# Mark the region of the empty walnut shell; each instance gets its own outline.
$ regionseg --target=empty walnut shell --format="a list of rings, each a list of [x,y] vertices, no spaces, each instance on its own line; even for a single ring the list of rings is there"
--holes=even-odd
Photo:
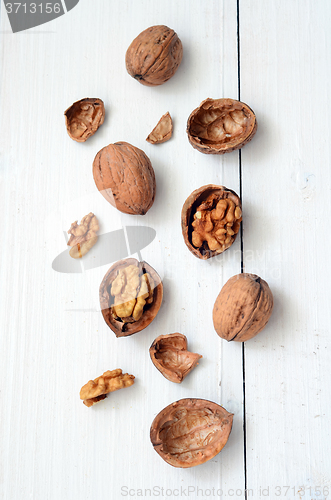
[[[181,383],[184,378],[189,374],[198,363],[200,358],[203,357],[199,354],[193,353],[187,350],[187,339],[185,335],[177,333],[166,335],[162,335],[156,338],[149,349],[151,359],[156,368],[161,372],[164,377],[170,381],[177,383]]]
[[[197,257],[205,260],[220,254],[232,245],[236,238],[240,228],[241,216],[241,201],[237,194],[233,191],[223,186],[219,186],[211,184],[203,186],[191,193],[183,205],[181,217],[182,233],[186,244],[190,251]],[[222,203],[228,206],[219,207]]]
[[[105,115],[105,110],[103,101],[101,99],[91,98],[86,98],[73,103],[65,112],[65,121],[68,134],[72,139],[78,142],[84,142],[97,131],[99,127],[103,124]]]
[[[145,262],[140,262],[133,258],[129,258],[117,262],[111,266],[102,280],[99,290],[99,295],[101,310],[104,320],[117,337],[125,337],[136,333],[147,327],[155,318],[161,306],[163,295],[163,285],[159,276],[155,270],[150,265]],[[120,271],[122,271],[129,266],[134,266],[138,268],[140,278],[143,274],[148,274],[153,282],[152,299],[151,303],[145,303],[141,317],[136,321],[131,317],[121,319],[114,312],[115,298],[111,295],[113,281],[118,277]],[[136,293],[139,297],[139,288]]]
[[[107,201],[116,208],[122,212],[127,214],[142,215],[146,214],[153,204],[155,197],[156,186],[154,170],[148,157],[143,151],[128,143],[124,142],[118,142],[114,144],[110,144],[99,151],[96,156],[93,163],[93,174],[95,183],[98,189]]]
[[[252,139],[256,132],[257,128],[257,123],[255,115],[252,109],[244,103],[233,99],[212,99],[208,98],[201,103],[199,107],[194,110],[188,118],[187,127],[187,132],[190,144],[200,152],[208,154],[222,154],[236,150],[241,148]]]
[[[201,464],[211,459],[219,453],[225,445],[229,437],[232,427],[233,415],[217,404],[203,399],[182,399],[167,406],[156,416],[151,426],[150,438],[156,452],[169,464],[175,467],[188,468]]]
[[[256,336],[266,325],[271,315],[273,308],[273,295],[267,283],[255,274],[242,273],[234,276],[228,280],[221,290],[214,304],[213,315],[214,328],[219,336],[228,341],[235,341],[244,342]]]
[[[125,62],[127,71],[131,76],[144,85],[149,86],[155,86],[163,84],[175,74],[182,59],[183,51],[182,44],[174,30],[162,25],[150,27],[142,32],[135,38],[127,50]]]

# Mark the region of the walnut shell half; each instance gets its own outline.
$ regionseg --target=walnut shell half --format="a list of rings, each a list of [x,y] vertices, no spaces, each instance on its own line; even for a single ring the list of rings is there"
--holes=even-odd
[[[126,142],[118,142],[114,144],[110,144],[99,151],[96,156],[93,163],[93,175],[95,183],[98,189],[107,201],[121,212],[136,215],[145,215],[154,203],[156,187],[154,170],[148,157],[142,150]]]
[[[211,184],[202,187],[192,192],[183,205],[181,217],[182,231],[185,243],[191,252],[197,257],[205,260],[220,254],[232,245],[236,238],[240,228],[240,223],[242,219],[241,202],[237,194],[233,191],[225,187]]]
[[[169,464],[175,467],[187,468],[202,464],[217,455],[225,445],[229,437],[232,427],[233,415],[217,404],[203,399],[182,399],[167,406],[156,416],[151,426],[150,438],[156,452]]]
[[[163,84],[175,74],[182,59],[183,52],[182,43],[174,30],[162,25],[149,27],[139,34],[132,42],[127,50],[125,59],[127,72],[134,78],[142,84],[148,86],[155,86]]]
[[[199,107],[194,110],[188,118],[187,127],[188,138],[191,145],[200,152],[208,154],[222,154],[236,150],[241,148],[252,139],[256,132],[257,128],[257,123],[255,115],[252,109],[244,103],[233,99],[212,99],[208,98],[201,103]]]
[[[199,359],[203,357],[199,354],[193,353],[187,350],[187,339],[185,335],[177,333],[166,335],[162,335],[156,338],[149,349],[151,359],[156,368],[160,371],[165,378],[172,382],[181,383],[184,379],[193,369],[198,364]]]
[[[273,308],[273,295],[267,283],[256,274],[243,273],[234,276],[228,280],[221,290],[214,304],[213,315],[214,328],[219,336],[228,341],[235,341],[244,342],[256,336],[266,325],[271,315]]]
[[[97,131],[99,127],[103,124],[105,115],[105,110],[103,101],[101,99],[93,98],[85,98],[74,103],[64,112],[67,131],[69,136],[74,140],[78,142],[84,142]]]
[[[163,285],[159,276],[153,268],[145,262],[139,262],[133,258],[129,258],[117,262],[110,267],[102,281],[99,290],[100,305],[104,320],[117,337],[124,337],[129,336],[142,330],[148,326],[155,318],[161,306],[163,295]]]

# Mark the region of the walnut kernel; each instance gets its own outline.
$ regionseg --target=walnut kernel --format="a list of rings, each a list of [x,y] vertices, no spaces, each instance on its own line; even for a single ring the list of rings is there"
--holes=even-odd
[[[135,377],[127,373],[123,374],[121,369],[116,369],[111,371],[109,370],[103,373],[103,375],[91,380],[83,386],[80,392],[80,398],[87,407],[90,407],[102,400],[105,399],[108,393],[133,385]]]
[[[82,218],[80,225],[78,225],[78,220],[72,223],[70,228],[67,233],[71,235],[67,245],[72,247],[68,254],[74,259],[81,258],[96,244],[98,238],[97,233],[99,229],[98,221],[95,215],[92,212]]]

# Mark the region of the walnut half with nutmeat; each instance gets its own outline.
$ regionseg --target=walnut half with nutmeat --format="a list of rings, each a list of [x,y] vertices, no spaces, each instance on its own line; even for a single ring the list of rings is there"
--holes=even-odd
[[[160,278],[154,269],[145,262],[138,262],[136,259],[130,258],[115,263],[107,272],[100,286],[99,294],[102,313],[107,325],[110,327],[117,337],[123,337],[131,335],[140,331],[148,326],[153,320],[157,314],[161,305],[163,294],[163,286]]]
[[[185,243],[191,252],[200,259],[208,259],[223,252],[233,244],[239,231],[242,218],[241,201],[237,194],[233,191],[222,186],[212,185],[206,185],[196,190],[188,197],[183,206],[182,213],[182,231]]]

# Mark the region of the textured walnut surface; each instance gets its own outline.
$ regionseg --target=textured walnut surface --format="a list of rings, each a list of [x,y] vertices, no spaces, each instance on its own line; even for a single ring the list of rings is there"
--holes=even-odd
[[[127,50],[125,59],[127,71],[131,76],[144,85],[151,86],[155,86],[163,84],[175,74],[182,59],[183,51],[182,44],[176,33],[165,25],[151,26],[139,34],[133,41]]]
[[[163,143],[167,141],[171,138],[173,130],[173,123],[169,112],[168,112],[162,116],[159,121],[155,127],[145,140],[152,144],[159,144]]]
[[[199,360],[202,356],[199,354],[193,353],[187,350],[187,339],[185,335],[178,333],[173,333],[175,334],[163,335],[156,338],[152,344],[149,350],[152,362],[165,378],[176,383],[180,383],[193,369],[197,365]]]
[[[221,253],[230,247],[235,240],[240,228],[240,223],[242,219],[241,204],[240,199],[235,192],[223,186],[211,185],[206,185],[196,190],[188,197],[183,206],[182,211],[182,231],[185,243],[192,253],[196,256],[202,259],[207,259]]]
[[[164,408],[155,418],[152,424],[150,433],[151,441],[156,451],[166,462],[175,467],[189,468],[204,463],[218,454],[227,442],[232,426],[233,415],[217,404],[206,400],[198,399],[182,399]]]
[[[125,142],[119,142],[114,144],[110,144],[99,151],[96,156],[93,163],[93,174],[96,185],[98,189],[104,197],[109,202],[120,211],[129,214],[142,215],[146,214],[153,204],[155,196],[156,187],[154,170],[148,157],[142,150]]]
[[[193,147],[201,152],[209,154],[222,154],[241,148],[252,139],[255,134],[257,127],[257,122],[254,112],[245,103],[232,99],[212,99],[208,98],[200,104],[200,106],[193,111],[188,119],[187,130],[189,141]]]
[[[233,340],[243,342],[249,340],[260,332],[266,325],[271,315],[273,308],[273,295],[267,283],[256,274],[243,273],[232,277],[228,280],[221,290],[215,302],[213,312],[213,320],[215,329],[218,335],[222,338],[229,341]]]
[[[163,291],[163,286],[160,278],[154,269],[145,262],[138,262],[136,259],[130,258],[117,262],[108,270],[101,283],[99,291],[100,303],[103,316],[107,324],[118,337],[128,336],[140,331],[148,326],[153,320],[157,314],[162,303]]]
[[[100,376],[93,380],[91,380],[83,386],[80,392],[80,399],[82,399],[84,404],[89,407],[106,398],[106,395],[111,392],[134,385],[135,376],[128,374],[123,374],[121,369],[116,369],[114,370],[105,372]]]
[[[72,247],[69,252],[70,256],[74,258],[80,258],[84,256],[96,243],[98,238],[97,236],[97,232],[99,229],[99,224],[97,218],[91,211],[89,214],[82,218],[80,225],[78,225],[78,221],[73,222],[70,228],[67,233],[71,235],[67,245]]]
[[[98,128],[103,124],[105,115],[105,110],[103,101],[99,99],[86,98],[72,104],[65,112],[65,119],[67,131],[70,137],[77,142],[85,142],[90,136],[94,135]]]

